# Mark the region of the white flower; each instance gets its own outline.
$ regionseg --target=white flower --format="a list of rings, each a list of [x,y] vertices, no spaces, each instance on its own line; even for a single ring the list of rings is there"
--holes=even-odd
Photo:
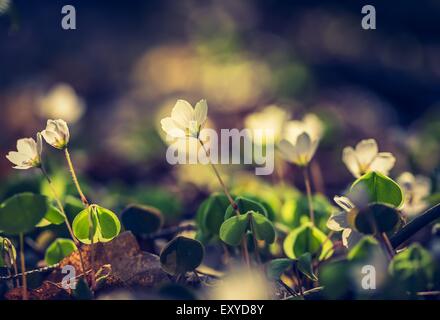
[[[83,100],[78,96],[73,88],[66,84],[58,84],[49,91],[47,95],[41,97],[38,101],[41,116],[48,118],[61,118],[70,123],[74,123],[83,115],[85,108]]]
[[[322,137],[324,129],[323,123],[321,121],[315,114],[309,113],[304,116],[302,120],[296,120],[288,121],[285,126],[283,130],[284,137],[290,137],[299,136],[302,132],[306,132],[312,140],[320,140]]]
[[[319,140],[312,141],[308,133],[304,132],[298,136],[294,139],[282,139],[278,145],[278,149],[284,159],[295,164],[299,166],[305,166],[309,163],[316,151],[319,141]]]
[[[171,113],[171,117],[167,117],[161,120],[162,129],[172,138],[184,138],[186,137],[199,138],[200,131],[207,119],[207,110],[208,108],[206,100],[199,100],[194,109],[186,100],[178,100],[175,105]]]
[[[342,159],[349,171],[357,178],[358,178],[368,172],[375,171],[388,175],[389,172],[393,167],[396,161],[395,157],[390,152],[378,152],[378,147],[376,142],[373,138],[359,141],[354,150],[352,147],[344,147]]]
[[[317,116],[313,114],[308,114],[301,120],[288,121],[283,129],[283,138],[278,145],[278,149],[284,159],[299,166],[304,166],[308,165],[315,153],[323,132],[323,127],[321,122]]]
[[[419,214],[429,206],[429,202],[424,199],[430,194],[431,184],[429,178],[419,175],[415,176],[409,172],[403,172],[397,179],[397,183],[402,187],[405,196],[403,210],[408,216],[413,216]]]
[[[58,149],[62,149],[66,148],[69,142],[70,136],[69,130],[67,124],[64,120],[59,119],[57,120],[48,120],[47,123],[46,129],[41,132],[43,137],[47,143]]]
[[[347,197],[339,196],[335,196],[334,200],[344,211],[333,215],[328,219],[327,226],[329,229],[337,232],[342,231],[342,241],[344,246],[348,248],[352,248],[363,236],[361,233],[351,228],[351,227],[348,221],[348,216],[349,212],[355,209],[355,205]]]
[[[253,135],[254,141],[264,141],[264,134],[267,134],[267,132],[271,131],[273,135],[272,141],[278,143],[281,138],[282,132],[288,118],[288,113],[284,110],[280,108],[275,105],[271,105],[266,107],[259,112],[255,112],[247,116],[244,120],[245,128],[251,130]]]
[[[28,169],[34,167],[39,167],[41,164],[42,140],[40,134],[37,134],[37,142],[32,138],[25,138],[17,140],[17,151],[13,151],[9,152],[6,158],[14,164],[14,169]]]

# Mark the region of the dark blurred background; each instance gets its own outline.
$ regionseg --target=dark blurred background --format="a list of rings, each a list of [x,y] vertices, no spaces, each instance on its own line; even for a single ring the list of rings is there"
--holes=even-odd
[[[88,181],[103,186],[116,184],[121,189],[143,185],[173,187],[177,180],[202,179],[202,174],[180,173],[165,162],[165,145],[160,138],[159,121],[172,107],[177,97],[194,103],[202,98],[208,99],[210,119],[216,128],[242,127],[245,116],[267,105],[275,104],[290,110],[295,117],[314,111],[326,124],[326,134],[316,157],[322,168],[329,190],[335,191],[344,187],[351,177],[341,161],[342,148],[365,138],[377,138],[381,150],[394,152],[398,160],[392,175],[407,170],[433,175],[439,164],[440,111],[440,1],[355,1],[351,0],[303,1],[248,0],[200,1],[185,0],[123,1],[53,1],[0,0],[5,9],[0,17],[0,155],[15,148],[16,139],[32,135],[44,128],[47,117],[64,117],[71,127],[73,153],[80,170]],[[366,4],[374,5],[377,13],[377,30],[363,30],[361,7]],[[61,8],[65,4],[75,5],[77,30],[63,30]],[[9,162],[0,156],[0,178],[3,183],[26,173],[13,171]],[[57,99],[69,99],[67,110],[56,110]],[[63,163],[60,156],[53,168]],[[56,158],[54,150],[46,150],[52,155]]]

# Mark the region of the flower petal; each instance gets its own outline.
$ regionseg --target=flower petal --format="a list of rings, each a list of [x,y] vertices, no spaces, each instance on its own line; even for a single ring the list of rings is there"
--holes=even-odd
[[[186,136],[185,135],[185,134],[184,130],[183,130],[177,126],[176,125],[175,121],[170,117],[169,117],[162,119],[161,122],[162,129],[170,136],[174,138],[178,138]]]
[[[371,163],[378,153],[378,147],[376,141],[373,139],[368,139],[364,140],[361,140],[356,146],[356,155],[358,160],[361,165],[367,167]]]
[[[291,143],[291,142],[285,139],[283,139],[279,142],[278,146],[278,150],[279,150],[282,157],[286,160],[292,162],[295,160],[293,159],[297,159],[297,153],[295,148]]]
[[[350,199],[344,196],[335,196],[334,199],[335,202],[343,209],[348,212],[352,210],[355,206]]]
[[[36,143],[34,139],[32,138],[22,138],[24,139],[19,139],[17,142],[17,150],[18,152],[27,156],[31,159],[32,158],[37,154]]]
[[[207,117],[208,107],[207,102],[205,99],[201,99],[196,105],[194,111],[194,119],[200,127],[201,126],[205,123],[206,119],[207,121]]]
[[[25,161],[29,160],[28,156],[24,154],[14,151],[10,151],[6,156],[7,159],[11,162],[16,165],[22,165]]]
[[[370,166],[370,170],[379,172],[384,174],[387,175],[392,168],[393,168],[396,161],[395,157],[390,153],[388,152],[382,152],[378,154],[377,154],[376,158],[373,161]]]
[[[312,143],[309,134],[305,132],[304,132],[299,135],[297,139],[295,149],[296,147],[296,151],[303,161],[309,162],[308,161],[309,154],[312,148]]]
[[[347,212],[343,211],[341,212],[333,215],[329,218],[327,222],[327,226],[330,230],[337,231],[341,231],[349,227],[349,225],[347,219]]]
[[[350,229],[346,228],[342,233],[342,239],[343,245],[349,249],[350,249],[353,247],[362,239],[363,235],[357,231]]]
[[[188,128],[189,126],[190,121],[194,121],[194,110],[190,104],[187,101],[183,100],[178,100],[175,105],[171,113],[171,118],[179,125],[183,128]]]
[[[356,178],[361,176],[360,171],[359,164],[357,159],[355,150],[351,147],[345,147],[343,150],[342,160],[346,166],[349,171],[350,171]]]

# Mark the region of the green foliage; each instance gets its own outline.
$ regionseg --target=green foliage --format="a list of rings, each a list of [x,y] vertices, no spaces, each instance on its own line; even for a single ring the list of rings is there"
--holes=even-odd
[[[122,211],[121,216],[121,220],[126,230],[130,230],[133,234],[138,235],[147,235],[159,231],[163,224],[163,218],[161,212],[157,209],[153,207],[149,206],[139,205],[130,205]]]
[[[282,206],[280,220],[285,224],[292,227],[300,225],[302,220],[305,218],[309,218],[308,200],[306,195],[298,194],[292,194],[292,196],[287,198]],[[314,209],[316,226],[321,230],[326,230],[326,224],[329,217],[338,210],[328,201],[326,197],[320,194],[316,194],[312,196],[312,200]]]
[[[63,223],[64,223],[65,219],[63,214],[58,208],[51,204],[48,204],[48,209],[44,217],[37,225],[37,227],[42,227],[47,226],[51,224],[59,225]]]
[[[57,263],[67,256],[69,255],[77,249],[75,243],[71,240],[70,239],[58,238],[46,249],[45,256],[45,261],[47,265],[52,265]]]
[[[178,236],[169,242],[163,249],[160,255],[160,261],[162,269],[166,272],[172,275],[181,275],[194,270],[202,263],[204,255],[204,247],[199,241],[181,236]]]
[[[382,253],[381,249],[377,240],[370,236],[366,236],[361,239],[348,253],[347,258],[348,260],[353,261],[359,262],[366,261],[374,256],[375,253]]]
[[[0,235],[0,267],[10,267],[15,263],[16,259],[16,250],[12,243],[8,238],[2,237]]]
[[[389,271],[395,280],[404,285],[407,290],[412,293],[419,291],[428,290],[432,287],[434,278],[435,266],[434,261],[430,253],[419,244],[415,243],[405,250],[399,253],[394,257],[389,266]]]
[[[273,243],[275,240],[275,230],[273,225],[267,217],[259,213],[252,211],[248,211],[247,213],[232,217],[228,219],[221,225],[220,232],[220,239],[231,246],[238,246],[248,231],[254,231],[256,239],[263,240],[267,243]]]
[[[403,191],[397,183],[390,178],[378,172],[372,171],[359,178],[352,184],[349,195],[350,199],[362,198],[363,195],[366,195],[369,203],[382,203],[391,205],[397,208],[401,206],[403,202]]]
[[[64,210],[69,220],[69,221],[73,221],[76,216],[82,211],[84,210],[84,206],[80,199],[69,195],[65,197],[65,201]]]
[[[258,240],[262,240],[269,244],[274,243],[276,235],[275,229],[272,223],[267,217],[255,212],[249,212],[250,216],[251,230],[255,231],[255,235]]]
[[[347,299],[352,298],[351,293],[353,287],[351,270],[349,262],[345,260],[341,260],[322,265],[319,270],[319,277],[320,283],[324,288],[324,294],[326,298],[333,299]]]
[[[242,240],[242,239],[248,228],[249,220],[248,213],[242,214],[238,216],[234,216],[224,221],[225,222],[221,225],[220,232],[220,239],[224,242],[232,246],[238,246]]]
[[[202,203],[199,207],[196,217],[196,222],[199,228],[203,234],[210,237],[219,235],[221,225],[224,220],[225,213],[229,205],[228,198],[224,194],[220,193],[214,193]]]
[[[240,214],[244,214],[250,211],[253,211],[261,214],[267,217],[268,217],[268,214],[264,206],[257,202],[243,197],[238,197],[234,200],[237,205],[240,212]],[[229,205],[224,216],[224,220],[226,220],[230,218],[236,214],[236,212],[232,206],[233,205]]]
[[[306,253],[310,253],[319,257],[319,260],[323,260],[329,258],[333,253],[333,245],[324,233],[310,223],[306,223],[290,232],[284,241],[283,247],[286,255],[292,259],[297,259]]]
[[[72,225],[73,231],[78,240],[86,244],[90,244],[92,239],[94,243],[99,242],[107,242],[111,240],[119,234],[121,226],[120,227],[120,222],[116,214],[109,210],[97,205],[91,205],[79,213],[75,218]]]
[[[395,229],[398,224],[400,220],[400,216],[396,209],[388,205],[381,204],[375,203],[376,204],[371,204],[357,212],[354,217],[354,227],[360,232],[366,234],[373,234],[385,232],[389,232]]]
[[[44,196],[31,193],[21,193],[13,196],[4,201],[0,206],[0,230],[8,234],[17,235],[21,233],[25,233],[33,229],[44,217],[48,209],[47,198]]]
[[[298,270],[300,271],[311,280],[313,281],[317,281],[318,279],[314,272],[313,268],[313,264],[312,255],[308,252],[306,252],[298,258],[297,265]]]
[[[278,259],[274,259],[268,262],[266,266],[266,271],[267,277],[271,280],[275,281],[280,279],[281,275],[290,267],[292,266],[293,262],[291,259],[285,258],[280,258]]]

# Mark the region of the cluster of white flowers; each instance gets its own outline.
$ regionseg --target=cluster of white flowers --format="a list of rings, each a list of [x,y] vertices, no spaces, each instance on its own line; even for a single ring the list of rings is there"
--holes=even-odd
[[[319,118],[314,114],[306,114],[302,120],[289,120],[289,114],[284,110],[274,105],[270,105],[259,112],[252,113],[246,117],[244,122],[246,127],[254,130],[271,129],[273,134],[273,139],[282,157],[287,161],[295,164],[299,166],[307,166],[313,157],[315,153],[323,132],[323,125]]]
[[[17,141],[17,151],[11,151],[7,154],[6,158],[15,165],[13,168],[18,169],[27,169],[41,166],[42,136],[46,142],[57,149],[63,149],[67,147],[70,137],[69,130],[67,124],[64,120],[59,119],[57,120],[48,120],[47,122],[46,129],[41,132],[37,133],[37,139],[29,138],[22,138]]]

